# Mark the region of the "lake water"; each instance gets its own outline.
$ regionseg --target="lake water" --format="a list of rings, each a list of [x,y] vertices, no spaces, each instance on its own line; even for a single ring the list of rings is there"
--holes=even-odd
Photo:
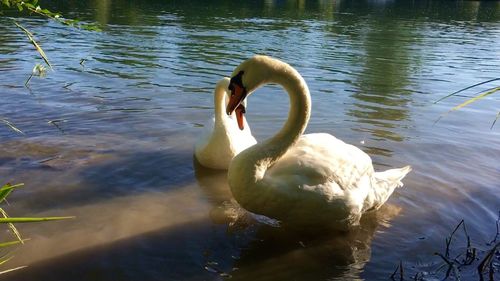
[[[76,215],[70,221],[17,225],[23,236],[32,239],[14,252],[15,256],[4,268],[26,265],[30,267],[0,277],[7,280],[234,280],[387,280],[401,260],[408,279],[420,271],[443,278],[447,268],[437,270],[444,262],[432,253],[444,253],[445,239],[463,218],[474,246],[482,255],[495,235],[495,224],[500,207],[500,124],[490,128],[500,108],[498,93],[435,120],[478,91],[500,85],[499,80],[434,104],[439,98],[473,84],[500,77],[500,3],[495,1],[188,1],[90,1],[43,1],[44,6],[67,16],[103,24],[103,32],[80,31],[48,20],[7,12],[0,16],[0,117],[9,120],[26,134],[21,135],[0,124],[0,182],[25,183],[25,187],[14,192],[4,208],[11,216]],[[202,130],[202,124],[213,115],[213,90],[215,83],[243,60],[255,54],[266,54],[288,62],[303,75],[311,90],[313,110],[307,132],[327,132],[359,147],[371,155],[377,170],[412,164],[413,170],[381,210],[364,218],[361,225],[348,233],[313,233],[306,236],[256,220],[233,206],[225,174],[201,168],[193,160],[193,145]],[[285,122],[289,102],[279,87],[272,86],[260,90],[248,100],[247,118],[258,141],[270,136]],[[12,23],[10,15],[34,33],[55,68],[45,78],[33,77],[28,88],[23,86],[36,62],[42,62],[24,34]],[[467,245],[461,229],[450,246],[455,255]],[[475,266],[462,268],[462,280],[478,280]],[[5,229],[1,241],[13,239]]]

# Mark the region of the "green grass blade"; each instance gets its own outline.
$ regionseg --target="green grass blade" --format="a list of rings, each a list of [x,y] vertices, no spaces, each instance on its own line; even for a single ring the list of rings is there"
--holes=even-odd
[[[452,93],[446,96],[441,98],[434,102],[434,104],[435,104],[447,98],[474,87],[488,83],[495,81],[500,80],[500,78],[496,78],[492,79],[475,84],[462,89]]]
[[[16,217],[0,218],[0,223],[28,223],[32,222],[51,221],[59,220],[72,219],[76,217],[72,216],[68,216],[66,217]]]
[[[43,50],[35,40],[32,33],[22,26],[15,21],[14,20],[14,24],[24,32],[28,37],[28,38],[33,45],[39,53],[47,65],[52,69],[53,69],[44,51]]]
[[[11,193],[14,188],[18,188],[24,186],[24,184],[22,183],[14,185],[8,184],[6,184],[0,188],[0,203],[4,201],[7,196]]]
[[[7,247],[23,243],[23,242],[28,240],[30,239],[25,239],[21,241],[17,240],[13,241],[5,242],[0,243],[0,248]],[[2,264],[0,261],[0,265]]]
[[[441,120],[444,117],[451,112],[462,108],[489,95],[490,95],[498,91],[500,91],[500,87],[496,87],[488,89],[485,91],[479,92],[479,95],[469,99],[462,103],[454,107],[447,112],[443,114],[439,115],[441,116],[433,123],[435,124]],[[499,117],[500,111],[496,118],[491,127],[492,129],[496,121]]]
[[[12,192],[12,189],[4,189],[6,190],[1,190],[0,193],[0,203],[4,201],[8,195]]]
[[[17,270],[22,269],[28,267],[26,266],[20,266],[18,267],[2,271],[0,271],[0,275],[3,274]]]
[[[9,222],[8,225],[8,226],[11,230],[20,243],[24,244],[23,240],[20,233],[14,225],[14,224]],[[0,209],[0,213],[3,215],[4,219],[7,219],[8,217],[7,213],[1,208]]]
[[[452,111],[457,110],[465,106],[481,99],[498,91],[500,91],[500,87],[494,87],[496,88],[492,88],[483,93],[468,100],[454,107],[449,111]]]
[[[23,134],[24,136],[24,132],[23,132],[12,124],[11,122],[5,119],[0,119],[0,121],[7,125],[9,128],[16,132],[20,134]]]
[[[22,187],[24,186],[24,183],[20,183],[13,185],[9,183],[6,184],[0,188],[0,191],[7,189],[12,189]]]
[[[11,257],[4,258],[0,260],[0,265],[1,265],[7,262],[13,258],[13,256],[9,256]]]

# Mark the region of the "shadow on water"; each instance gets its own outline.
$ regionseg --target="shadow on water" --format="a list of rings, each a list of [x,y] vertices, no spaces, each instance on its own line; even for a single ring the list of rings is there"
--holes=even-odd
[[[364,217],[361,226],[348,233],[321,233],[300,235],[283,228],[257,224],[233,229],[229,231],[226,224],[213,224],[205,217],[206,213],[175,224],[97,245],[92,245],[51,258],[44,258],[40,261],[32,264],[26,269],[4,276],[18,280],[97,280],[217,280],[222,276],[229,277],[233,280],[339,280],[361,280],[360,275],[365,264],[371,258],[371,242],[380,222],[396,215],[400,210],[385,206],[380,212]],[[42,248],[30,249],[35,252],[51,250],[42,244]],[[55,235],[51,240],[58,240],[61,235]],[[52,247],[60,246],[52,243]],[[141,228],[141,222],[136,226]]]
[[[173,190],[193,182],[193,170],[188,161],[192,156],[192,151],[180,149],[146,150],[126,150],[107,146],[100,149],[80,147],[69,147],[61,143],[50,143],[12,142],[5,145],[8,149],[3,148],[3,170],[7,169],[14,173],[18,171],[22,174],[32,174],[24,181],[28,185],[32,185],[29,192],[37,196],[29,196],[20,201],[25,204],[33,211],[40,211],[55,207],[62,208],[83,206],[92,203],[97,203],[119,197],[137,195],[144,192]],[[29,184],[32,180],[36,182],[43,182],[51,188],[36,188],[34,184]],[[24,176],[18,175],[15,180],[22,180]],[[75,141],[67,143],[75,145]]]
[[[232,199],[232,195],[227,180],[227,170],[218,170],[207,168],[201,165],[193,155],[193,166],[196,180],[199,186],[206,196],[209,201],[216,205],[223,203]]]
[[[5,276],[14,280],[145,280],[197,280],[210,278],[212,274],[204,269],[206,258],[205,253],[213,239],[214,233],[219,233],[218,245],[229,253],[232,246],[223,238],[224,232],[215,230],[205,219],[191,221],[170,227],[149,232],[136,236],[92,247],[88,247],[30,265],[27,269]]]

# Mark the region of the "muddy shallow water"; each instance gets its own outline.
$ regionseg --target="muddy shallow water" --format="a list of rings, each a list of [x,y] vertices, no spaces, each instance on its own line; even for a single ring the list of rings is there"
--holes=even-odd
[[[0,126],[0,177],[3,182],[25,182],[25,187],[14,192],[4,208],[11,216],[75,215],[76,219],[59,222],[18,225],[20,232],[31,240],[17,250],[9,266],[30,265],[25,269],[0,277],[11,280],[293,280],[387,280],[401,259],[409,276],[419,271],[432,272],[443,262],[432,253],[444,251],[446,237],[463,218],[475,247],[484,251],[495,234],[495,224],[500,208],[500,124],[489,129],[500,107],[499,95],[493,95],[434,122],[448,110],[480,90],[499,85],[492,83],[435,104],[436,99],[470,85],[497,77],[500,72],[500,6],[497,2],[387,1],[363,1],[356,4],[346,1],[253,1],[245,4],[222,1],[147,1],[80,1],[64,7],[53,1],[45,6],[71,16],[104,24],[103,33],[80,31],[32,17],[16,19],[34,32],[55,68],[44,78],[32,78],[29,89],[23,86],[38,58],[31,45],[6,15],[0,17],[0,88],[0,117],[9,120],[26,134],[22,135]],[[371,155],[377,170],[412,164],[413,171],[381,210],[363,218],[362,225],[347,233],[312,232],[304,235],[252,216],[234,206],[224,173],[202,168],[193,159],[193,144],[213,112],[212,93],[216,81],[230,73],[241,60],[257,53],[270,55],[289,62],[304,76],[312,93],[313,111],[307,132],[325,132],[356,145]],[[278,87],[268,86],[250,97],[246,116],[258,141],[275,133],[286,118],[288,102]],[[454,243],[457,251],[465,245],[461,232]],[[463,278],[477,279],[473,270],[464,269]],[[6,230],[1,236],[3,240],[11,238]]]

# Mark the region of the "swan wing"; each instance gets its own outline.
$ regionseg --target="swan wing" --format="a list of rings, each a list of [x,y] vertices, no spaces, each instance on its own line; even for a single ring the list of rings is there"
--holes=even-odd
[[[352,145],[347,144],[331,135],[324,133],[310,134],[301,136],[296,144],[288,150],[286,154],[267,171],[266,178],[281,182],[291,187],[297,187],[304,189],[315,190],[329,196],[331,198],[341,196],[358,189],[363,186],[369,186],[371,178],[374,172],[371,159],[368,155],[358,148]]]

